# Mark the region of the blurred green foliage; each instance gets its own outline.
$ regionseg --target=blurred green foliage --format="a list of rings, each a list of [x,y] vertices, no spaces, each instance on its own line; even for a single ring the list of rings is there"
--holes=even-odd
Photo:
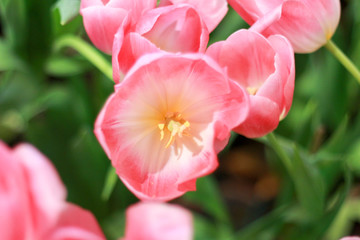
[[[80,36],[88,42],[78,11],[80,0],[43,1],[27,0],[0,0],[1,30],[0,51],[0,139],[12,145],[22,141],[30,142],[52,160],[68,190],[68,200],[92,211],[99,221],[109,239],[116,239],[123,234],[125,221],[124,210],[137,200],[118,180],[108,201],[101,198],[110,163],[93,134],[93,124],[102,105],[113,90],[113,83],[84,57],[71,47],[55,48],[63,35]],[[287,118],[281,122],[274,135],[283,152],[289,159],[288,165],[284,164],[272,142],[265,138],[256,140],[268,146],[266,153],[268,164],[281,178],[281,187],[271,211],[257,220],[238,229],[234,229],[234,223],[229,214],[229,209],[221,194],[217,179],[213,175],[198,180],[197,191],[188,193],[178,201],[194,211],[195,239],[265,239],[323,239],[334,240],[351,233],[354,221],[360,221],[360,194],[349,194],[360,185],[356,182],[360,176],[360,87],[330,53],[323,49],[309,55],[296,55],[296,83],[293,106]],[[342,1],[342,19],[333,41],[360,67],[360,0],[355,0]],[[216,30],[211,34],[210,43],[225,39],[236,30],[249,27],[231,8],[229,13]],[[112,58],[98,53],[110,63]],[[351,182],[352,175],[356,180]]]

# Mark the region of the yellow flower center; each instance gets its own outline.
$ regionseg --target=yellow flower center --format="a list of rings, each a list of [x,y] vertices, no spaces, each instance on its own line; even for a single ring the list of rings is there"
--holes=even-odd
[[[257,93],[258,89],[259,88],[253,87],[247,87],[246,89],[249,94],[251,95],[255,95]]]
[[[164,117],[164,121],[158,124],[158,128],[160,129],[160,142],[164,139],[166,131],[170,134],[169,139],[165,147],[166,148],[168,148],[174,141],[177,134],[179,137],[186,136],[190,136],[188,130],[190,126],[190,123],[184,119],[182,117],[181,113],[177,112],[167,112],[165,116]]]

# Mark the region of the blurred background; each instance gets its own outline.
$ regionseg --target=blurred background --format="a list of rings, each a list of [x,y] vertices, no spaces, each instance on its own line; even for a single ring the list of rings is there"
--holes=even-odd
[[[311,54],[296,55],[296,85],[292,109],[286,119],[281,122],[275,134],[280,144],[291,160],[291,167],[285,166],[273,149],[274,145],[265,138],[250,140],[233,133],[229,144],[219,155],[220,166],[212,175],[199,179],[197,183],[197,191],[188,193],[172,202],[180,204],[194,212],[195,240],[253,239],[257,240],[278,239],[319,239],[336,240],[343,236],[360,234],[360,86],[355,80],[325,48]],[[12,146],[20,142],[29,142],[38,148],[53,162],[68,190],[68,200],[92,211],[98,220],[108,239],[116,239],[123,235],[125,221],[124,212],[129,205],[138,201],[119,180],[107,178],[110,162],[93,134],[93,127],[96,116],[107,98],[113,90],[113,82],[90,62],[89,58],[79,53],[79,48],[89,47],[111,64],[111,57],[102,54],[91,45],[83,28],[82,19],[78,14],[80,0],[0,0],[0,139]],[[341,20],[333,40],[360,68],[360,0],[343,0]],[[249,27],[231,8],[226,17],[211,35],[210,43],[226,39],[233,31]]]

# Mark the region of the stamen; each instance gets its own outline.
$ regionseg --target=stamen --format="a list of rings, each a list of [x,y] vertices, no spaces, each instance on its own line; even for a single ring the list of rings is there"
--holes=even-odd
[[[247,87],[246,89],[249,94],[251,95],[255,95],[257,93],[258,89],[255,87]]]
[[[168,131],[169,135],[169,139],[165,147],[166,148],[168,148],[174,141],[177,134],[180,137],[186,136],[190,136],[190,134],[186,131],[190,128],[190,123],[182,118],[182,117],[181,113],[175,112],[168,112],[165,116],[164,122],[158,124],[158,128],[160,129],[160,141],[164,139],[165,135],[165,131]]]

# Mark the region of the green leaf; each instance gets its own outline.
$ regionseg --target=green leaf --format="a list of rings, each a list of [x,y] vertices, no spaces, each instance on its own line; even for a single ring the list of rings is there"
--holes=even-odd
[[[349,157],[348,155],[347,162],[348,164],[350,169],[358,176],[360,176],[360,140],[358,140],[353,146],[350,150]]]
[[[116,173],[116,169],[111,165],[110,166],[107,173],[105,183],[102,192],[101,196],[102,200],[107,201],[109,198],[114,189],[118,179],[118,177]]]
[[[230,218],[227,213],[227,210],[224,203],[215,181],[212,176],[207,176],[197,180],[197,191],[189,192],[183,196],[188,201],[195,203],[202,207],[206,212],[212,216],[218,221],[223,223],[230,224]]]
[[[284,206],[279,208],[272,211],[272,212],[256,221],[235,234],[230,240],[242,240],[255,239],[260,240],[271,239],[275,239],[277,231],[283,226],[289,208]]]
[[[350,200],[346,201],[336,218],[331,225],[327,234],[327,238],[325,239],[332,240],[337,240],[344,236],[350,235],[351,233],[352,226],[354,222],[359,222],[360,218],[360,200],[358,199],[348,199]]]
[[[17,70],[22,69],[24,68],[21,61],[19,60],[13,52],[10,46],[4,40],[0,40],[0,57],[1,55],[0,62],[0,71],[12,70],[17,69]]]
[[[70,57],[52,56],[46,63],[45,69],[48,74],[53,76],[60,77],[64,77],[71,76],[83,73],[84,72],[89,69],[89,64],[86,62],[82,60],[75,57],[69,58]]]
[[[321,175],[320,175],[316,165],[310,162],[310,156],[304,151],[300,151],[294,142],[289,142],[276,137],[273,133],[267,135],[267,143],[271,145],[273,149],[277,154],[288,173],[295,186],[295,191],[300,204],[309,216],[307,217],[316,218],[321,216],[324,210],[325,190],[324,183]]]
[[[322,148],[321,151],[322,152],[338,153],[343,151],[342,147],[343,147],[344,138],[345,140],[347,135],[348,121],[348,117],[345,117],[341,123],[337,128],[335,132],[333,133],[331,137]]]
[[[112,214],[102,222],[101,226],[106,236],[106,239],[111,240],[121,239],[125,234],[125,226],[126,220],[125,211],[119,211]]]
[[[302,157],[296,147],[294,147],[294,157],[292,163],[292,170],[290,174],[291,175],[295,185],[295,190],[299,201],[302,206],[307,212],[310,216],[316,218],[321,216],[324,210],[324,202],[325,198],[324,193],[324,185],[323,180],[314,165],[310,165],[307,158]]]
[[[301,229],[299,228],[289,237],[285,239],[301,240],[305,239],[310,240],[315,240],[322,239],[323,236],[329,228],[332,223],[339,212],[344,203],[347,196],[350,190],[352,178],[348,169],[344,169],[344,177],[345,181],[344,185],[340,187],[329,202],[327,209],[328,209],[322,217],[315,221],[307,223],[306,227]]]
[[[61,17],[61,24],[64,25],[74,18],[79,14],[80,6],[80,0],[58,0],[58,1],[55,5],[54,10],[58,9]]]
[[[225,224],[214,223],[207,218],[202,216],[198,214],[193,214],[194,224],[194,240],[216,240],[229,239],[231,235],[231,233],[229,230],[228,226]]]

